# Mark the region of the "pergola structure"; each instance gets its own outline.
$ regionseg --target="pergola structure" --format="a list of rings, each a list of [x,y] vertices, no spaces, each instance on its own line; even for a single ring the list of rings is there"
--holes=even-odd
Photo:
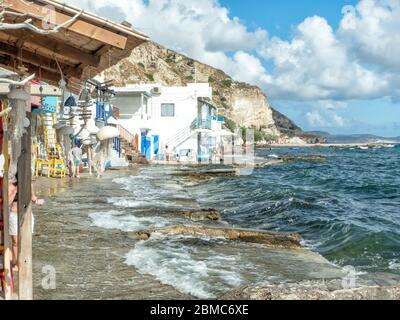
[[[57,86],[65,87],[76,94],[81,91],[84,81],[92,78],[130,55],[132,50],[139,45],[149,40],[144,34],[134,31],[128,23],[118,24],[54,0],[0,0],[0,66],[15,73],[26,81],[0,79],[4,83],[11,84],[8,99],[13,100],[13,109],[24,110],[26,105],[26,117],[30,119],[30,110],[29,95],[33,93],[28,81],[34,76],[26,77],[35,74],[35,79]],[[2,117],[9,110],[0,110],[4,126],[0,126],[0,143],[6,157],[5,172],[1,187],[5,242],[4,249],[5,261],[4,265],[5,283],[5,297],[10,298],[9,286],[11,275],[8,257],[10,250],[8,231],[8,161],[6,152],[8,143],[19,143],[21,153],[12,160],[18,162],[18,252],[19,261],[18,292],[20,299],[33,299],[32,272],[31,163],[31,147],[30,126],[21,138],[10,137],[11,132],[7,132],[7,123]]]
[[[62,73],[70,90],[76,92],[80,90],[83,81],[91,78],[130,55],[133,49],[144,42],[148,41],[148,37],[134,30],[126,24],[117,24],[88,12],[83,12],[79,9],[54,0],[2,0],[8,11],[16,12],[16,15],[4,15],[4,22],[11,24],[24,24],[29,16],[33,26],[43,29],[43,23],[59,26],[76,17],[76,20],[64,28],[60,28],[55,32],[44,34],[38,33],[28,28],[9,30],[0,30],[0,66],[13,71],[20,71],[21,67],[25,68],[27,73],[35,73],[37,79],[57,86]]]

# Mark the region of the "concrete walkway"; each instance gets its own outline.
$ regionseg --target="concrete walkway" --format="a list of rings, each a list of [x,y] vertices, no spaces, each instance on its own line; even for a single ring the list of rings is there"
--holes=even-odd
[[[123,192],[109,181],[117,176],[134,175],[134,170],[124,174],[118,171],[107,173],[103,179],[87,178],[83,175],[81,181],[49,179],[39,179],[35,184],[36,192],[46,200],[45,206],[34,208],[35,222],[35,230],[33,250],[34,272],[34,299],[47,300],[73,300],[78,299],[101,300],[121,299],[125,300],[160,299],[190,299],[191,297],[181,293],[171,286],[164,285],[151,276],[138,273],[134,267],[125,264],[125,256],[135,245],[136,241],[129,239],[126,233],[94,227],[88,213],[95,211],[102,212],[107,204],[107,196],[124,196]],[[54,270],[55,286],[48,288],[48,277]]]

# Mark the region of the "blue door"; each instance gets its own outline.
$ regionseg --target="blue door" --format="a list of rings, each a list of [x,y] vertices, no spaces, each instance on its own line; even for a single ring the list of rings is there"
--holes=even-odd
[[[159,137],[160,136],[156,135],[154,137],[153,135],[154,150],[154,154],[157,155],[158,155],[159,151]]]
[[[142,132],[141,135],[141,153],[144,155],[146,155],[146,143],[147,137],[145,132]]]

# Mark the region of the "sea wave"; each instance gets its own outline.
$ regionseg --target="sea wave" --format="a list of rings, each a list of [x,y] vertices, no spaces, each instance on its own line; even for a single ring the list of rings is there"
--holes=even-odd
[[[158,228],[164,227],[172,223],[171,221],[162,217],[155,216],[143,217],[139,217],[129,214],[125,214],[118,211],[108,211],[106,212],[100,212],[90,213],[89,216],[92,221],[92,225],[100,228],[109,229],[115,229],[120,230],[126,232],[131,232],[143,230],[153,227]]]
[[[312,151],[327,154],[326,161],[317,163],[301,162],[256,169],[252,175],[238,178],[222,177],[192,187],[182,188],[164,168],[150,167],[140,172],[139,176],[127,177],[113,180],[123,189],[129,192],[128,196],[111,198],[107,201],[114,208],[120,208],[122,212],[138,213],[143,206],[154,211],[148,214],[159,215],[162,207],[178,205],[177,199],[185,200],[178,204],[187,209],[190,198],[195,199],[202,208],[214,208],[223,213],[224,222],[236,227],[299,233],[305,240],[304,244],[340,267],[351,265],[359,272],[386,272],[399,273],[400,215],[398,208],[400,204],[400,169],[398,165],[399,147],[395,149],[381,149],[373,151],[329,149]],[[267,257],[261,262],[253,257],[254,264],[248,265],[247,250],[235,251],[225,255],[213,252],[214,241],[203,241],[190,246],[191,238],[177,244],[170,240],[158,243],[153,241],[138,244],[127,256],[127,263],[136,267],[142,272],[153,274],[162,282],[170,284],[197,297],[205,298],[216,297],[219,289],[232,287],[236,280],[240,282],[255,275],[250,272],[267,275],[266,266],[271,257]],[[112,222],[101,222],[110,227],[113,222],[117,229],[134,229],[157,225],[158,217],[128,218],[124,215],[112,217]],[[272,156],[287,154],[308,154],[310,150],[295,150],[278,149]],[[288,260],[287,264],[273,270],[269,276],[278,274],[286,266],[294,262]],[[258,151],[262,157],[268,157],[271,151]],[[207,258],[211,258],[220,265],[216,267]],[[214,268],[219,269],[220,273],[213,273]],[[234,261],[224,260],[233,258],[238,259]],[[299,275],[302,270],[295,270]]]
[[[136,244],[134,249],[129,252],[126,256],[126,264],[131,265],[137,268],[140,273],[152,275],[165,284],[173,286],[180,291],[191,295],[201,299],[213,299],[217,297],[217,292],[223,292],[235,287],[239,286],[244,282],[238,269],[231,266],[237,264],[238,257],[220,254],[216,255],[211,255],[207,258],[202,259],[198,255],[198,251],[195,246],[186,245],[183,243],[177,244],[177,239],[172,241],[159,238],[147,242],[143,241]],[[185,237],[181,237],[180,240],[191,240],[198,241],[198,238]],[[154,245],[154,241],[161,241],[162,245]],[[205,243],[209,243],[209,239],[204,238]]]

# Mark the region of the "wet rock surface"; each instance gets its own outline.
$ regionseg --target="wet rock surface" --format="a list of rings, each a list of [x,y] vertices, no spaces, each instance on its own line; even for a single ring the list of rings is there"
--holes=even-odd
[[[357,277],[352,285],[352,280],[348,278],[327,280],[316,280],[304,281],[296,283],[270,284],[263,284],[252,286],[245,286],[232,291],[220,297],[223,300],[396,300],[400,299],[400,276],[389,274],[372,274],[358,277]]]
[[[290,155],[292,156],[282,156],[278,159],[280,160],[284,163],[297,162],[321,162],[326,161],[327,157],[324,155],[298,155],[300,156],[294,155]]]
[[[154,235],[184,235],[199,236],[212,237],[216,238],[221,237],[229,240],[254,243],[267,244],[273,246],[287,248],[302,248],[301,241],[302,239],[300,235],[291,233],[286,233],[268,232],[252,230],[215,227],[210,227],[199,225],[182,225],[178,226],[175,226],[145,231],[141,231],[136,233],[131,233],[130,236],[133,239],[145,240],[150,238]]]
[[[189,187],[198,185],[209,181],[218,177],[236,177],[240,176],[240,171],[234,168],[227,168],[229,169],[224,169],[202,170],[181,170],[174,173],[173,172],[173,176],[177,177],[182,185]]]
[[[45,197],[46,203],[44,207],[35,207],[35,233],[33,241],[33,251],[34,299],[47,300],[70,300],[83,299],[96,300],[100,299],[109,300],[120,299],[129,300],[164,299],[168,300],[183,299],[192,299],[190,295],[182,293],[171,286],[163,284],[150,275],[141,274],[134,268],[125,264],[125,255],[136,244],[126,234],[117,230],[111,230],[93,227],[87,213],[94,209],[101,210],[105,203],[101,193],[98,198],[93,198],[92,188],[94,180],[98,188],[110,195],[120,195],[122,190],[115,190],[110,183],[103,180],[87,179],[83,178],[80,182],[65,180],[41,179],[36,183],[36,191],[41,197]],[[42,285],[48,270],[55,270],[56,288],[48,290]]]

